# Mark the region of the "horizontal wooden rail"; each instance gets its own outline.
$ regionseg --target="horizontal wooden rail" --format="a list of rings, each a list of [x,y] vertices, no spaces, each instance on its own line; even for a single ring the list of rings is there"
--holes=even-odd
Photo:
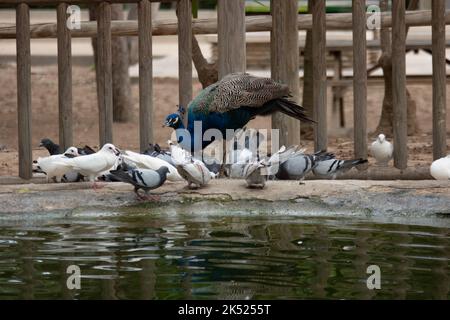
[[[327,14],[326,20],[327,30],[351,30],[352,26],[352,14]],[[138,25],[137,21],[127,21],[118,20],[112,21],[111,30],[113,36],[138,36]],[[247,33],[248,32],[270,31],[272,27],[272,20],[271,16],[250,16],[245,19]],[[41,23],[30,25],[30,38],[56,38],[57,34],[56,23]],[[406,13],[406,25],[411,27],[424,26],[431,26],[432,19],[430,10],[423,11],[411,11]],[[217,19],[195,19],[192,24],[193,34],[217,34]],[[152,34],[156,36],[163,35],[177,35],[178,29],[178,25],[177,20],[168,21],[155,21],[152,30]],[[97,26],[95,22],[81,22],[81,30],[71,30],[71,37],[95,37],[97,33]],[[4,25],[0,24],[0,39],[14,39],[16,36],[16,30],[15,25]],[[312,19],[311,15],[299,15],[297,20],[299,30],[308,30],[312,28]],[[382,23],[387,27],[392,27],[391,13],[383,13]],[[446,11],[445,16],[446,24],[450,24],[450,11]]]
[[[104,2],[113,3],[137,3],[141,0],[1,0],[0,4],[5,5],[16,5],[19,3],[25,3],[31,5],[57,5],[62,3],[79,4],[92,4]],[[151,2],[175,2],[179,0],[148,0]]]

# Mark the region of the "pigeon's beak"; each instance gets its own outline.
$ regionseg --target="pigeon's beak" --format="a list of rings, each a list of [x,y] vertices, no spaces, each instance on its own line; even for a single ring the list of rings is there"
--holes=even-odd
[[[117,157],[118,156],[121,154],[121,150],[116,147],[115,149],[115,153]]]
[[[39,144],[39,147],[43,147],[44,146],[42,142]]]

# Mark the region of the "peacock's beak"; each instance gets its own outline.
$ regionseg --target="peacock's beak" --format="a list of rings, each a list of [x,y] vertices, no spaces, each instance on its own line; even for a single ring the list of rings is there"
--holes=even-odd
[[[170,124],[167,120],[163,125],[162,127],[164,128],[165,127],[170,127]]]
[[[39,144],[39,147],[43,147],[44,146],[42,142]]]

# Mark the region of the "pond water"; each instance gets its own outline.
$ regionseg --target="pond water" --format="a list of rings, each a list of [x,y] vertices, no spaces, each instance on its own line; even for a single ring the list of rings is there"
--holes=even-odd
[[[344,299],[448,299],[450,295],[450,219],[445,217],[428,220],[413,218],[394,219],[365,217],[254,215],[215,215],[153,214],[136,208],[136,212],[106,215],[85,214],[77,216],[21,219],[0,218],[0,299],[248,299],[290,299],[313,298]],[[381,290],[367,289],[368,265],[378,265],[381,273]],[[80,289],[69,290],[67,286],[67,267],[77,265],[81,271]]]

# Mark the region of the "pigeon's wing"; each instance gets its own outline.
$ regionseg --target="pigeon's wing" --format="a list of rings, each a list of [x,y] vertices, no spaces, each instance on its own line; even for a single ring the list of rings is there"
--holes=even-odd
[[[277,82],[269,78],[254,77],[248,74],[240,73],[236,73],[228,75],[216,83],[204,89],[191,103],[188,108],[195,112],[201,112],[205,113],[214,112],[218,112],[223,113],[243,106],[252,107],[260,107],[267,102],[274,99],[289,96],[289,90],[288,86]]]
[[[136,170],[132,170],[131,172],[131,176],[138,186],[145,188],[151,189],[159,187],[161,184],[161,177],[156,171],[148,169],[138,169]]]
[[[111,168],[107,160],[100,154],[96,153],[90,155],[82,156],[71,159],[69,159],[73,165],[73,169],[77,171],[88,173],[92,173],[92,174],[101,172]]]
[[[125,151],[126,154],[123,155],[123,158],[127,161],[129,161],[136,164],[139,168],[157,170],[163,166],[165,166],[169,169],[169,173],[167,176],[168,181],[181,181],[182,179],[177,170],[174,166],[167,162],[159,158],[141,154],[135,152],[129,151]]]
[[[254,171],[261,167],[261,165],[260,163],[255,161],[256,162],[252,162],[245,165],[243,170],[243,174],[245,178],[249,177]]]

